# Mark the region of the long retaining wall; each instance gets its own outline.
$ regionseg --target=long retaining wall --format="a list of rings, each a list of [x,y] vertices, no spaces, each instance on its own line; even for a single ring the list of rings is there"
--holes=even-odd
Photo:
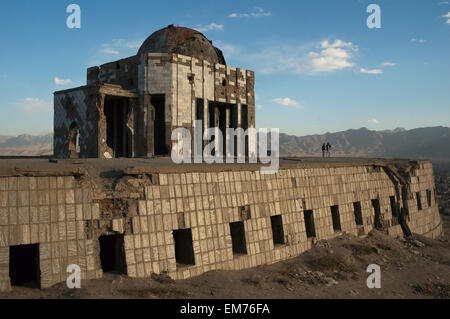
[[[368,162],[282,165],[278,173],[273,175],[262,175],[257,167],[249,165],[231,166],[232,170],[208,169],[207,165],[200,168],[157,169],[130,167],[107,179],[107,174],[100,174],[94,178],[87,170],[45,170],[0,172],[0,291],[9,291],[15,280],[17,264],[17,249],[26,246],[37,251],[37,256],[24,264],[36,263],[38,284],[42,289],[67,280],[67,265],[75,264],[80,267],[82,279],[101,278],[106,261],[101,257],[107,249],[114,262],[108,262],[109,266],[132,277],[147,277],[154,273],[165,272],[174,279],[185,279],[215,269],[237,270],[275,262],[296,256],[312,247],[317,240],[328,239],[344,233],[362,236],[373,230],[376,219],[388,233],[394,236],[403,236],[397,217],[396,204],[409,210],[408,224],[412,232],[435,238],[443,233],[435,197],[435,188],[432,164],[428,161],[380,164]]]

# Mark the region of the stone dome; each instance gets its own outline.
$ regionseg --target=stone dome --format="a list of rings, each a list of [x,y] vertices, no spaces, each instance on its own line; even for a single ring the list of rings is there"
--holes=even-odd
[[[213,46],[211,41],[206,38],[203,34],[195,30],[188,28],[169,25],[169,26],[155,32],[146,39],[141,46],[138,52],[138,55],[149,53],[174,53],[188,56],[207,61],[213,64],[219,63],[220,64],[226,65],[225,59],[221,50]]]

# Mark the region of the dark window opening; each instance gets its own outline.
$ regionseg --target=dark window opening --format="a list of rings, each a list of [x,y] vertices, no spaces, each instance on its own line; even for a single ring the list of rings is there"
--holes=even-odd
[[[431,195],[431,190],[426,190],[427,195],[427,199],[428,207],[431,207],[432,203],[432,198],[431,200],[432,193]]]
[[[36,288],[39,288],[40,284],[39,250],[39,244],[32,244],[30,245],[25,245],[11,246],[10,251],[9,274],[12,286],[24,286]]]
[[[313,212],[312,210],[307,210],[305,211],[304,212],[304,217],[306,232],[308,238],[315,237],[316,237]]]
[[[395,196],[390,196],[390,202],[392,217],[392,225],[396,225],[399,223],[398,220],[399,213],[398,208],[398,206],[396,201]]]
[[[416,197],[418,210],[422,210],[422,205],[420,192],[416,192]]]
[[[132,155],[131,147],[132,135],[131,131],[127,125],[127,120],[130,113],[130,106],[127,98],[107,96],[105,100],[104,108],[104,112],[106,119],[106,133],[107,137],[106,144],[112,149],[113,153],[111,156],[116,158],[123,157],[131,157]]]
[[[196,99],[196,120],[198,121],[202,121],[201,130],[202,141],[203,141],[203,140],[205,123],[204,122],[204,100],[202,99]],[[203,142],[202,143],[202,145],[197,146],[201,149],[197,150],[201,153],[203,152]]]
[[[103,272],[108,272],[125,273],[125,262],[124,243],[124,239],[123,235],[104,235],[99,238],[100,248],[100,256],[101,264]]]
[[[120,70],[120,65],[117,61],[116,65],[116,69],[119,70]]]
[[[175,251],[176,263],[184,265],[195,265],[195,260],[194,255],[192,235],[191,229],[182,229],[178,230],[174,230],[173,235],[175,243]]]
[[[355,222],[357,226],[362,226],[363,224],[363,219],[362,215],[361,202],[355,202],[353,203],[354,211]]]
[[[371,201],[374,211],[374,222],[375,228],[380,229],[382,228],[381,217],[381,211],[379,199],[378,198],[376,199],[372,199]]]
[[[332,220],[333,226],[333,230],[336,232],[341,231],[341,225],[340,218],[339,209],[338,205],[333,205],[335,206],[331,206]]]
[[[275,216],[271,216],[271,223],[272,227],[273,241],[274,245],[284,245],[285,243],[283,225],[282,221],[282,217],[281,215],[277,215]]]
[[[236,254],[247,254],[246,242],[245,235],[245,230],[244,223],[242,222],[233,222],[235,223],[230,223],[230,232],[232,239],[232,245],[233,253]]]
[[[165,95],[163,94],[151,95],[151,103],[155,109],[154,118],[154,149],[155,155],[168,155],[169,151],[166,142],[166,134],[165,111]]]
[[[226,86],[227,85],[227,81],[228,80],[224,79],[222,81],[222,86]]]

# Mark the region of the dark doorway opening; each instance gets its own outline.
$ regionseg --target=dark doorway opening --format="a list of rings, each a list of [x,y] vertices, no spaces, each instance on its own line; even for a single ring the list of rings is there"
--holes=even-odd
[[[248,106],[243,104],[241,106],[241,126],[244,131],[245,131],[249,128],[248,111]],[[249,156],[249,145],[248,136],[246,136],[245,139],[245,155],[248,156]]]
[[[151,103],[154,108],[154,149],[155,155],[168,155],[169,152],[166,143],[166,134],[165,111],[165,94],[156,94],[151,96]]]
[[[353,205],[354,210],[355,222],[357,226],[362,226],[363,224],[362,211],[361,206],[361,202],[354,202]]]
[[[304,213],[305,229],[306,227],[306,234],[308,238],[315,237],[316,237],[315,226],[314,221],[313,210],[305,210]]]
[[[282,221],[282,217],[281,215],[277,215],[275,216],[271,216],[271,223],[272,227],[273,241],[274,245],[284,245],[285,243],[283,225]]]
[[[39,250],[39,244],[33,244],[27,245],[10,246],[10,253],[9,274],[12,286],[26,286],[30,287],[39,288],[40,284]]]
[[[399,214],[397,202],[396,201],[395,196],[390,196],[390,203],[392,215],[392,225],[398,225],[398,218]]]
[[[101,264],[103,272],[108,272],[125,273],[125,264],[124,241],[124,235],[104,235],[99,237],[100,249],[100,254]]]
[[[331,206],[332,220],[333,226],[333,230],[336,232],[341,231],[341,226],[339,209],[338,205],[333,205],[335,206]]]
[[[381,212],[379,199],[378,198],[376,199],[372,199],[371,202],[374,209],[374,222],[375,228],[380,229],[382,228],[381,217]]]
[[[247,254],[246,242],[245,235],[245,230],[244,223],[242,222],[233,222],[235,223],[230,223],[230,232],[232,239],[232,245],[233,253],[236,254]]]
[[[416,195],[417,204],[418,210],[422,210],[422,207],[421,196],[420,192],[417,192]]]
[[[113,153],[111,156],[116,158],[123,157],[132,157],[132,152],[131,148],[132,140],[131,132],[127,125],[128,118],[130,113],[130,106],[129,99],[127,98],[112,96],[105,97],[104,112],[106,119],[106,133],[107,137],[106,144],[112,149]]]
[[[184,265],[195,265],[194,251],[193,248],[192,234],[191,229],[182,229],[178,230],[174,230],[173,235],[175,243],[175,251],[176,263]]]
[[[237,118],[236,105],[234,104],[215,102],[209,102],[208,108],[209,116],[209,128],[213,128],[218,127],[222,134],[222,155],[226,157],[228,149],[227,151],[226,129],[229,128],[237,129]],[[237,140],[235,136],[234,138],[233,147],[229,151],[235,155],[236,145]],[[216,138],[214,136],[210,142]]]

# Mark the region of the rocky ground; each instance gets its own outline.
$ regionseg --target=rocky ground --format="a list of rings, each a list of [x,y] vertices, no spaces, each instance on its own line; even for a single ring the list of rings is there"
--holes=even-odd
[[[346,235],[327,241],[320,241],[316,247],[293,259],[270,265],[239,271],[212,271],[195,278],[175,282],[165,275],[155,275],[147,279],[134,279],[118,274],[107,274],[101,279],[83,282],[81,289],[69,290],[64,282],[49,289],[40,290],[35,288],[17,287],[10,293],[0,294],[0,298],[180,298],[257,298],[427,298],[450,298],[450,216],[441,214],[444,224],[444,237],[438,240],[431,240],[415,234],[416,243],[392,238],[374,230],[365,239]],[[369,274],[365,270],[369,264],[378,264],[381,268],[381,289],[369,289],[365,283]]]

